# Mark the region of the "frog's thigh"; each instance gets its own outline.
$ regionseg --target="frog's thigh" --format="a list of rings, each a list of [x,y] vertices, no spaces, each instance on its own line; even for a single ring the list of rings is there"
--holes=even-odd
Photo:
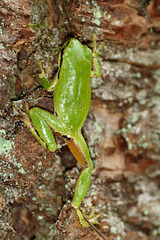
[[[42,109],[38,108],[32,108],[30,111],[30,115],[32,122],[32,123],[34,127],[38,133],[40,137],[45,143],[50,151],[55,151],[57,147],[56,144],[55,139],[52,132],[50,127],[46,120],[43,116],[44,114],[47,118],[47,114],[48,112]],[[43,111],[43,115],[42,113]]]

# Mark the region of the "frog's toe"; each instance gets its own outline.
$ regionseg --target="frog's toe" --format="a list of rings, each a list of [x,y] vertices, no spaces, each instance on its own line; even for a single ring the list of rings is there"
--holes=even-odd
[[[76,209],[73,208],[72,210],[74,217],[74,218],[76,222],[77,226],[82,227],[89,227],[89,223],[94,224],[99,224],[99,221],[98,220],[101,215],[101,213],[97,214],[95,214],[95,211],[93,206],[92,205],[91,210],[89,215],[87,215],[85,210],[84,208]]]
[[[99,224],[99,219],[101,215],[101,212],[97,214],[95,212],[94,206],[92,206],[91,209],[90,213],[88,214],[90,215],[87,215],[85,209],[83,208],[81,208],[82,213],[85,218],[87,218],[88,221],[93,224]]]

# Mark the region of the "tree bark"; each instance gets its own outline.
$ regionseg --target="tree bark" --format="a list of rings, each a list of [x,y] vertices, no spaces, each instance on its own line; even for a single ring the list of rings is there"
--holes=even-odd
[[[158,240],[160,236],[160,180],[160,103],[160,2],[156,0],[130,1],[124,0],[92,1],[32,0],[2,0],[0,4],[0,13],[1,17],[0,70],[1,83],[0,88],[1,99],[0,104],[1,116],[0,132],[1,180],[0,203],[1,226],[0,235],[2,240],[43,239],[67,240],[80,239],[99,239],[98,235],[90,228],[83,229],[76,226],[69,204],[73,196],[75,184],[80,170],[79,166],[68,150],[62,138],[56,137],[60,147],[53,153],[45,150],[33,137],[20,119],[18,113],[10,106],[13,100],[20,109],[24,109],[25,102],[29,103],[30,107],[38,106],[53,112],[54,110],[52,94],[47,92],[41,87],[38,76],[41,72],[37,63],[40,60],[45,70],[50,65],[50,80],[54,76],[57,70],[58,52],[65,41],[73,37],[92,48],[92,34],[96,32],[97,40],[97,45],[101,47],[99,51],[99,59],[101,67],[101,77],[97,79],[91,78],[92,98],[90,110],[82,130],[90,151],[94,165],[94,169],[90,188],[83,202],[84,208],[89,210],[92,204],[97,212],[102,211],[100,223],[97,227],[109,240]]]

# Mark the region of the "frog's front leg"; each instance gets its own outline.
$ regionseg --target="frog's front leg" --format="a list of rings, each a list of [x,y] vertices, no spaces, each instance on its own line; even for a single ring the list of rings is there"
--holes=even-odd
[[[54,76],[53,80],[49,81],[48,82],[49,77],[49,73],[51,66],[48,67],[46,71],[46,73],[43,69],[42,64],[39,60],[38,62],[39,68],[40,66],[41,74],[39,76],[39,77],[41,80],[41,84],[44,88],[45,89],[48,91],[53,91],[54,88],[58,81],[58,76],[60,71],[61,59],[61,51],[67,46],[68,42],[67,40],[63,45],[60,52],[58,56],[58,70],[55,76]]]
[[[44,88],[45,89],[48,91],[53,91],[54,88],[58,80],[58,76],[59,70],[58,70],[54,78],[49,83],[48,78],[50,67],[50,66],[48,67],[46,72],[43,70],[42,65],[40,61],[38,61],[38,64],[40,68],[41,72],[41,75],[40,73],[39,77],[41,81],[41,84]],[[60,61],[59,59],[58,64],[58,69],[59,69]]]
[[[72,202],[73,211],[74,217],[76,221],[79,226],[87,227],[89,226],[87,222],[85,220],[83,216],[86,213],[82,210],[81,212],[80,207],[81,203],[85,196],[87,192],[90,185],[93,166],[93,164],[90,158],[90,156],[88,148],[84,139],[81,133],[79,131],[72,139],[67,142],[67,144],[70,150],[75,157],[82,166],[83,167],[78,179],[77,182],[74,195]],[[98,223],[97,219],[99,218],[99,215],[95,215],[93,210],[90,215],[86,216],[89,221],[93,224],[94,224]]]

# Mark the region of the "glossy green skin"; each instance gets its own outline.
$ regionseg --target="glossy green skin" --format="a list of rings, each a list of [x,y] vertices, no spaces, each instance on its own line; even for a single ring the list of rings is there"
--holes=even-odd
[[[79,208],[83,199],[87,192],[90,184],[93,165],[92,160],[91,162],[89,151],[85,141],[80,131],[85,120],[90,107],[91,95],[90,81],[92,57],[92,51],[88,47],[81,44],[78,40],[73,38],[71,39],[69,44],[64,51],[63,59],[58,80],[54,88],[54,104],[56,115],[54,114],[39,108],[32,108],[29,112],[32,124],[27,116],[24,118],[24,122],[35,137],[43,146],[51,151],[55,151],[57,147],[54,136],[51,129],[63,135],[65,135],[73,140],[73,144],[80,154],[80,158],[70,147],[68,143],[69,148],[80,163],[83,168],[77,181],[74,197],[72,203],[72,207],[74,208],[77,215],[82,226],[86,227],[88,225],[84,219],[82,213]],[[42,73],[41,78],[42,85],[48,90],[53,88],[54,82],[49,83],[47,77]],[[98,71],[97,77],[100,75],[100,69],[98,64],[96,63]],[[91,219],[90,222],[94,224],[95,221]],[[97,62],[96,56],[97,51],[94,57]]]
[[[54,103],[55,109],[58,115],[58,117],[62,125],[64,132],[71,136],[76,132],[81,129],[89,110],[91,98],[90,78],[91,72],[91,68],[92,52],[87,46],[83,45],[76,39],[71,39],[71,40],[68,46],[65,50],[63,57],[63,61],[60,72],[59,78],[54,90]]]

